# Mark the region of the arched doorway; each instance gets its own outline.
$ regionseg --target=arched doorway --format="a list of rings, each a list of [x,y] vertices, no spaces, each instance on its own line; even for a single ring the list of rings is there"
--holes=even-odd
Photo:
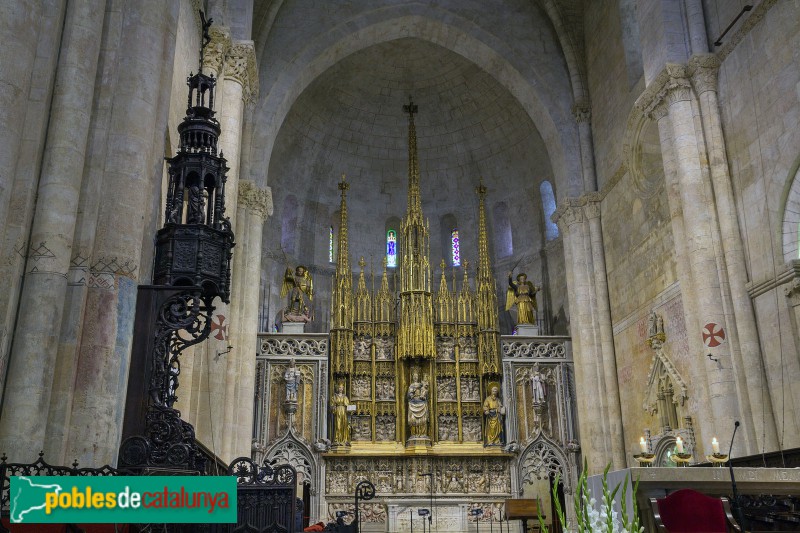
[[[554,488],[556,496],[569,520],[572,515],[572,508],[567,502],[567,497],[572,495],[575,479],[574,461],[566,455],[559,445],[545,436],[541,435],[522,452],[518,465],[519,485],[522,498],[534,498],[540,500],[540,511],[545,517],[546,522],[551,524],[550,531],[554,533],[561,533],[562,529],[557,517],[555,502],[553,498]]]

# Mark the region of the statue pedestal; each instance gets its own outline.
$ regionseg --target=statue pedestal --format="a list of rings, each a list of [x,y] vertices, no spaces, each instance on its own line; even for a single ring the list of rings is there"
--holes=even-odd
[[[281,326],[281,333],[292,334],[304,334],[305,323],[301,322],[283,322]]]
[[[528,337],[532,337],[539,336],[539,328],[537,325],[529,324],[520,324],[516,326],[516,331],[518,336]]]
[[[431,447],[431,439],[427,436],[411,436],[407,441],[406,445],[407,449],[414,449],[418,448],[427,449]]]

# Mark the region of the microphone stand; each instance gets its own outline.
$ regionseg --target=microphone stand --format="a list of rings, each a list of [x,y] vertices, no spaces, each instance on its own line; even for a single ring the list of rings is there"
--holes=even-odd
[[[740,421],[735,421],[735,425],[730,444],[728,458],[728,462],[732,486],[733,498],[733,513],[736,519],[739,523],[743,531],[746,531],[746,527],[744,515],[741,509],[739,499],[739,495],[733,469],[731,452],[736,432],[740,424]]]
[[[432,531],[433,502],[433,494],[434,472],[432,471],[429,473],[425,473],[421,475],[425,477],[429,477],[430,483],[430,513],[428,517],[429,526],[428,531]]]

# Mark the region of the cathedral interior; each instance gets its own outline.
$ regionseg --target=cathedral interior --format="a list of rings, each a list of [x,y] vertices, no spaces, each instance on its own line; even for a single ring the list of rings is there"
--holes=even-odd
[[[147,409],[169,411],[192,428],[195,444],[220,465],[245,457],[257,464],[293,466],[307,525],[353,511],[353,492],[362,481],[373,483],[376,497],[360,508],[363,531],[397,532],[423,526],[418,508],[433,510],[428,525],[437,531],[485,530],[508,516],[507,500],[535,500],[555,532],[555,499],[570,501],[582,476],[642,467],[676,468],[697,465],[750,456],[759,468],[800,467],[800,148],[800,4],[795,0],[331,0],[11,0],[0,3],[0,228],[0,251],[0,450],[16,463],[34,462],[40,449],[50,464],[127,465]],[[164,343],[166,363],[149,367],[139,358],[159,340],[140,326],[164,286],[195,287],[207,319],[202,336],[189,321]],[[781,485],[758,494],[794,494],[790,512],[769,510],[789,529],[800,522],[799,493]],[[178,243],[195,227],[200,249]],[[180,275],[181,261],[198,271]]]

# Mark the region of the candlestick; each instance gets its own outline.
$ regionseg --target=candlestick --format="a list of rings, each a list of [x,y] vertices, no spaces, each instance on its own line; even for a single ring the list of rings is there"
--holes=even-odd
[[[639,443],[641,451],[642,454],[646,454],[648,452],[646,440],[642,436],[639,442]]]
[[[719,444],[715,436],[713,439],[712,437],[712,450],[714,454],[718,454],[720,453],[720,449]]]
[[[676,440],[677,451],[678,453],[683,454],[684,452],[684,448],[682,439],[678,436]]]

